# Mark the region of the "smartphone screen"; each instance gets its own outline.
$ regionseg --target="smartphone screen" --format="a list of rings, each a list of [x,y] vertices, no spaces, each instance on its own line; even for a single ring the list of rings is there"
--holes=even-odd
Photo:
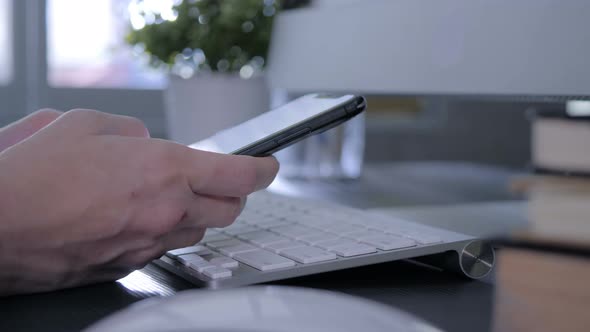
[[[300,126],[304,124],[310,119],[339,107],[354,99],[355,95],[339,95],[309,94],[284,105],[260,115],[234,127],[223,130],[209,138],[190,145],[190,147],[201,150],[230,154],[251,144],[262,141],[266,138],[294,127]]]

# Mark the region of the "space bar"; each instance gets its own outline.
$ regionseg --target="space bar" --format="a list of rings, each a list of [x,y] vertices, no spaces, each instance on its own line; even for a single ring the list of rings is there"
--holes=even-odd
[[[233,258],[245,264],[255,268],[262,271],[266,271],[294,266],[295,262],[289,259],[275,254],[265,250],[256,250],[252,251],[236,254]]]

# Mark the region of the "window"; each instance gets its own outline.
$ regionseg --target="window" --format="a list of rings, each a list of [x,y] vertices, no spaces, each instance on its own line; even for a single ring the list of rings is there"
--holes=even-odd
[[[124,41],[128,26],[128,7],[130,0],[47,0],[47,39],[48,81],[49,85],[54,87],[133,88],[146,88],[150,89],[163,87],[164,81],[164,75],[147,67],[144,62]]]
[[[4,85],[11,81],[13,73],[12,66],[13,68],[13,60],[12,23],[12,0],[0,0],[0,84]]]

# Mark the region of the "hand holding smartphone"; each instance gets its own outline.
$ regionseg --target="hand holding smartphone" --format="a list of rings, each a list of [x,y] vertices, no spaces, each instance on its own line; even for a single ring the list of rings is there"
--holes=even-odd
[[[191,144],[190,147],[201,150],[230,154],[254,156],[259,157],[268,156],[305,138],[325,131],[347,121],[362,112],[366,107],[365,97],[354,95],[313,94],[308,94],[275,109],[267,112],[236,126],[223,130],[207,139]]]

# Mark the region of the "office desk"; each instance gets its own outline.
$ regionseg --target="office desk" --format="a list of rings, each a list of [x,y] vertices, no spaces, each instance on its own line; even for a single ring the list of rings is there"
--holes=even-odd
[[[493,283],[489,279],[484,281],[469,281],[448,273],[404,261],[399,261],[276,282],[272,284],[298,286],[327,289],[364,297],[400,308],[425,319],[447,331],[488,331],[490,325],[492,305]],[[397,205],[444,204],[490,200],[508,200],[518,198],[506,191],[505,184],[513,174],[509,171],[476,166],[458,165],[461,171],[453,172],[451,164],[421,164],[415,167],[390,165],[383,165],[367,168],[367,176],[356,183],[346,185],[338,184],[289,183],[283,190],[289,190],[288,194],[298,195],[297,188],[311,196],[322,196],[332,200],[346,203],[355,202],[357,207],[372,207],[390,205],[396,201]],[[190,284],[149,264],[130,279],[119,282],[107,283],[48,293],[0,298],[0,331],[74,331],[79,330],[109,314],[147,297],[159,295],[171,295],[178,291],[190,288]],[[390,182],[410,187],[414,175],[413,189],[405,195],[393,186],[394,193],[388,193],[385,186],[376,191],[369,189],[371,179],[386,176]],[[377,205],[371,196],[359,196],[359,192],[381,196],[380,201],[388,204]],[[329,196],[329,192],[337,192],[338,195]],[[420,171],[430,176],[419,176]],[[455,186],[447,186],[450,180]]]

